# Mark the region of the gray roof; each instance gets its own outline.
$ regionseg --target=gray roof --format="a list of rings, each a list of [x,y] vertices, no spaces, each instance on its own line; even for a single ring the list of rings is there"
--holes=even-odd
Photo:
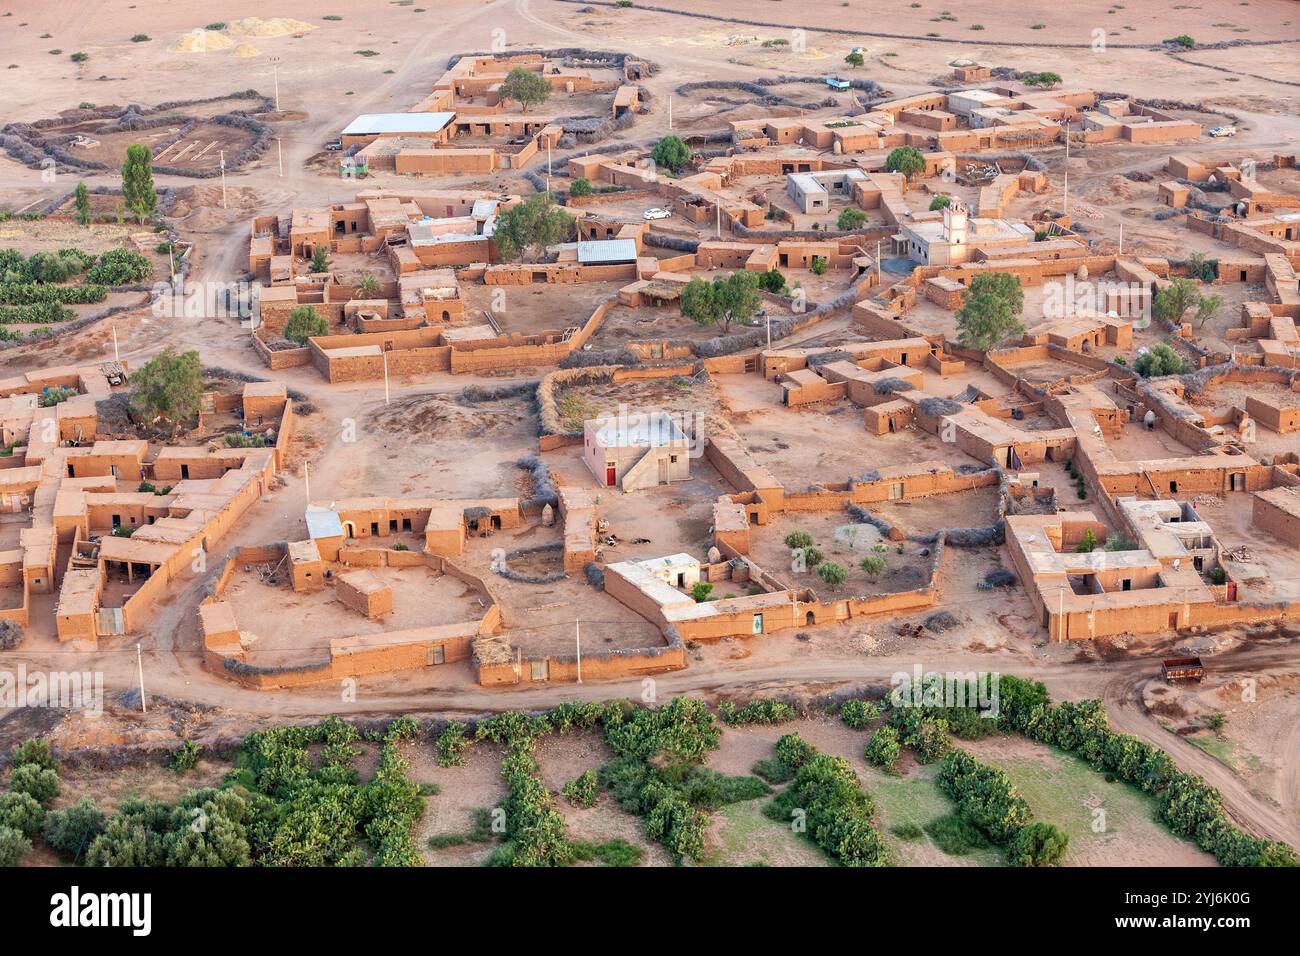
[[[583,241],[576,244],[579,264],[613,264],[637,261],[637,250],[635,241],[628,239],[615,239],[613,240],[603,240]]]

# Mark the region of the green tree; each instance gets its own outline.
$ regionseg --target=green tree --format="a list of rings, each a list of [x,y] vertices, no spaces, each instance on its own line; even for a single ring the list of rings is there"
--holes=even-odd
[[[838,217],[837,224],[838,229],[844,231],[855,230],[861,228],[865,223],[867,219],[866,213],[856,207],[846,207],[840,213]]]
[[[551,92],[551,85],[542,75],[532,70],[520,68],[511,69],[500,85],[500,95],[503,100],[512,100],[519,104],[523,112],[527,112],[529,108],[540,104],[548,98]]]
[[[74,199],[77,219],[80,224],[84,226],[89,224],[91,216],[91,208],[87,189],[84,182],[79,181],[74,192]]]
[[[863,571],[874,578],[885,570],[886,564],[884,557],[876,555],[868,555],[860,561],[859,566]]]
[[[141,144],[133,144],[128,147],[126,156],[121,169],[123,199],[128,209],[142,222],[156,213],[158,202],[152,174],[152,154],[148,147]]]
[[[364,298],[372,298],[378,295],[381,289],[381,284],[379,278],[372,273],[366,273],[361,278],[357,285],[356,290],[359,295]]]
[[[982,351],[987,351],[1010,336],[1023,333],[1023,327],[1016,317],[1007,301],[991,293],[979,293],[967,297],[963,306],[957,311],[958,340],[962,345]]]
[[[1201,297],[1193,320],[1196,327],[1200,328],[1216,314],[1225,302],[1222,295],[1215,294]]]
[[[1033,86],[1039,86],[1047,89],[1051,89],[1059,85],[1063,82],[1062,78],[1058,73],[1052,72],[1041,72],[1033,74],[1025,79],[1025,84]]]
[[[784,540],[785,545],[791,549],[806,548],[814,544],[814,540],[811,534],[806,531],[799,530],[788,533]]]
[[[817,568],[817,573],[826,584],[833,589],[837,588],[843,584],[847,578],[847,570],[836,562],[824,561]]]
[[[518,259],[530,251],[535,258],[544,253],[547,247],[567,239],[572,233],[573,217],[555,204],[553,196],[548,192],[533,194],[523,202],[510,207],[498,215],[493,238],[501,257],[506,260]]]
[[[909,180],[914,176],[922,172],[926,166],[926,162],[922,153],[914,147],[908,146],[894,148],[887,158],[885,166],[886,171],[902,173]]]
[[[284,338],[302,345],[311,337],[325,335],[328,331],[328,322],[324,317],[319,315],[312,305],[304,305],[293,309],[284,329]]]
[[[314,248],[312,256],[310,269],[312,273],[324,273],[329,271],[330,263],[327,246],[319,245]]]
[[[952,202],[952,197],[946,194],[938,194],[933,197],[928,207],[930,211],[937,211],[950,206]]]
[[[828,261],[826,256],[814,256],[811,263],[810,269],[816,275],[824,275],[828,268]]]
[[[662,138],[656,143],[652,150],[652,159],[657,166],[667,167],[677,174],[691,160],[691,151],[684,141],[676,136],[670,135]]]
[[[855,51],[848,54],[845,58],[845,63],[852,67],[862,67],[865,61],[862,53]]]
[[[173,436],[182,423],[195,419],[198,415],[202,390],[202,369],[198,351],[178,353],[170,345],[129,376],[132,389],[131,400],[136,409],[151,420],[163,419],[171,423]]]
[[[1156,317],[1175,325],[1181,324],[1185,313],[1199,304],[1202,295],[1194,281],[1183,277],[1175,277],[1165,287],[1158,290],[1152,302],[1153,311]]]
[[[1185,363],[1181,356],[1170,346],[1164,343],[1160,343],[1150,348],[1147,352],[1138,356],[1134,363],[1134,369],[1144,377],[1156,377],[1168,375],[1181,374],[1185,369]]]
[[[737,271],[726,277],[715,277],[711,283],[698,276],[692,278],[683,289],[680,306],[681,313],[702,326],[722,325],[725,333],[733,321],[748,321],[762,303],[758,274],[746,271]]]
[[[593,189],[591,182],[587,178],[579,177],[572,182],[569,189],[569,195],[573,197],[582,197],[591,196]]]

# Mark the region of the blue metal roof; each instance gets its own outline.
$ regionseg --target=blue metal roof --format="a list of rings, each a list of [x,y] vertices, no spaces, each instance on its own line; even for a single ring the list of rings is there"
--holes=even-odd
[[[336,511],[319,508],[309,508],[305,515],[309,536],[312,540],[317,539],[343,536],[343,529],[340,517]]]

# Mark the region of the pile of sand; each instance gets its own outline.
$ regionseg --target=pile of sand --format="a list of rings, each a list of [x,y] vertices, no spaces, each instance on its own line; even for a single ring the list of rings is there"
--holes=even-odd
[[[220,32],[202,29],[195,29],[184,34],[168,49],[172,52],[187,53],[205,52],[228,49],[236,45],[232,39]]]
[[[233,55],[237,57],[252,57],[260,55],[260,51],[249,43],[245,41],[238,44],[233,51]]]
[[[297,19],[277,17],[268,18],[248,17],[228,22],[226,32],[235,37],[252,37],[267,38],[307,32],[316,29],[314,25]]]

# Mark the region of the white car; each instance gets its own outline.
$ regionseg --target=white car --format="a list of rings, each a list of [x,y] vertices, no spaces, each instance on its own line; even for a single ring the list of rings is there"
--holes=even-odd
[[[646,210],[643,214],[643,219],[648,221],[660,220],[672,217],[671,211],[656,207]]]
[[[1208,130],[1208,135],[1212,137],[1230,137],[1235,135],[1237,131],[1234,126],[1218,126]]]

